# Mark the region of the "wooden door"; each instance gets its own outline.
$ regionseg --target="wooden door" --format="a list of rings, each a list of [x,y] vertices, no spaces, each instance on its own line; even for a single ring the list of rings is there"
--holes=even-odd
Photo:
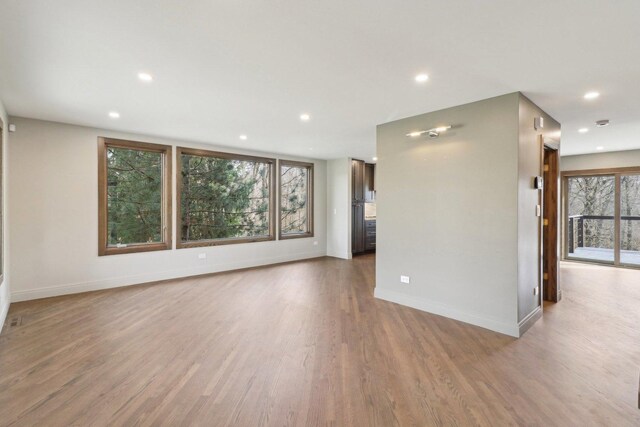
[[[559,213],[559,151],[545,146],[544,151],[544,176],[543,199],[543,300],[556,302],[560,300],[560,294],[558,290],[558,271]]]

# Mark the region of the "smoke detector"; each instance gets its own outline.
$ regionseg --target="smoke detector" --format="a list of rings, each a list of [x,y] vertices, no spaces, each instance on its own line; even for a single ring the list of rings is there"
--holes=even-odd
[[[609,125],[610,123],[611,122],[607,119],[603,120],[599,120],[595,123],[597,127],[604,127]]]

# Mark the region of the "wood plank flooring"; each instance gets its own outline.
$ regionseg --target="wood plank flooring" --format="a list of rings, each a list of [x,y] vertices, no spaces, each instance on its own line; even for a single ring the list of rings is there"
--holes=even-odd
[[[371,254],[349,261],[325,258],[223,274],[13,304],[0,338],[0,426],[181,425],[222,426],[295,425],[378,426],[445,425],[600,425],[615,426],[640,425],[640,411],[637,406],[640,365],[640,272],[568,263],[561,268],[563,302],[545,307],[544,317],[520,340],[373,298],[375,258]]]

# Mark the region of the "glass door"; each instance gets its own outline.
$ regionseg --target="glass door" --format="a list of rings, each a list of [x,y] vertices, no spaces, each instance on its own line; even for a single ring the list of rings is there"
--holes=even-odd
[[[640,266],[640,174],[620,176],[620,264],[627,265]]]
[[[617,265],[640,267],[640,168],[627,168],[623,169],[563,172],[564,196],[564,259],[587,261]]]

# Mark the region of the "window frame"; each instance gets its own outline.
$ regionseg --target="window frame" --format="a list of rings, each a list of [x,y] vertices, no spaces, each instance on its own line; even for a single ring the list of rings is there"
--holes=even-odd
[[[172,146],[151,143],[134,141],[103,137],[98,137],[98,235],[98,256],[165,250],[172,250],[172,245],[172,151]],[[155,243],[142,243],[128,244],[124,247],[108,246],[108,212],[107,147],[130,149],[158,153],[162,153],[162,179],[163,183],[162,196],[162,213],[163,241]]]
[[[280,159],[278,163],[278,204],[277,208],[278,216],[278,234],[279,240],[284,240],[302,238],[309,238],[314,237],[314,163],[288,160],[284,160]],[[308,169],[308,175],[307,190],[308,194],[307,201],[307,227],[308,231],[301,233],[296,233],[282,234],[282,220],[281,211],[282,191],[281,183],[282,173],[282,166],[303,167]]]
[[[275,226],[276,204],[276,180],[275,171],[276,159],[256,156],[200,149],[185,147],[176,147],[176,249],[182,249],[248,243],[270,241],[276,240]],[[182,236],[182,154],[196,156],[217,158],[229,160],[258,162],[268,164],[269,168],[269,211],[268,215],[269,221],[269,234],[265,236],[229,238],[219,239],[212,239],[196,241],[183,241]]]
[[[620,262],[620,247],[621,205],[620,201],[621,179],[624,176],[640,174],[640,166],[634,167],[627,167],[573,170],[561,172],[562,210],[562,223],[561,256],[562,261],[602,265],[611,266],[619,268],[640,269],[638,265],[624,263]],[[569,256],[568,248],[569,238],[568,215],[569,209],[568,182],[569,178],[587,178],[597,176],[610,176],[615,179],[614,212],[614,261],[593,260],[589,259]]]

